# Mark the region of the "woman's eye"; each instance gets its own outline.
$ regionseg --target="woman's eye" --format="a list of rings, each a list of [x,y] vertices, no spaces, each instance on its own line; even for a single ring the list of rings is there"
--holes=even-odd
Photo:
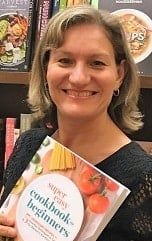
[[[59,59],[58,62],[63,65],[68,65],[72,63],[72,61],[68,58],[61,58],[63,59]]]
[[[96,61],[92,61],[91,66],[96,68],[100,68],[106,65],[105,64],[105,63],[99,60],[94,60]]]

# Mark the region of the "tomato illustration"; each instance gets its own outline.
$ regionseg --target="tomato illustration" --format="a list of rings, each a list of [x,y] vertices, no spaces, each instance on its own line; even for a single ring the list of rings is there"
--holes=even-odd
[[[118,184],[111,180],[107,178],[105,181],[107,189],[113,192],[117,191],[119,187]]]
[[[101,175],[97,172],[94,170],[90,168],[91,169],[87,169],[81,173],[79,181],[79,187],[82,192],[87,195],[90,195],[96,192],[100,189],[101,185]]]
[[[103,196],[103,195],[99,193],[94,193],[96,194],[92,194],[89,198],[88,205],[90,210],[95,213],[98,214],[105,213],[107,210],[110,204],[110,202],[108,198],[109,197]]]

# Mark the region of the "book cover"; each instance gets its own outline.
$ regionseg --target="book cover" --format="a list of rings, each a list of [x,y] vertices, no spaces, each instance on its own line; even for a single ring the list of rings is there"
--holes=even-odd
[[[5,140],[5,156],[4,167],[8,166],[7,165],[8,160],[11,154],[14,147],[14,130],[16,126],[16,118],[11,117],[7,117],[9,118],[6,118],[6,125]]]
[[[4,166],[5,148],[5,125],[6,127],[5,122],[5,118],[0,118],[0,191],[2,187],[3,174]]]
[[[27,168],[23,173],[1,208],[1,212],[15,217],[18,235],[15,241],[20,241],[31,240],[31,236],[33,241],[87,241],[95,241],[130,192],[127,188],[116,181],[92,165],[82,158],[60,144],[50,137],[47,136],[44,140],[40,147],[33,157]]]
[[[38,42],[41,38],[46,28],[48,22],[52,14],[52,4],[53,6],[52,0],[39,0],[38,3],[38,17],[37,21],[36,38],[36,42]]]
[[[32,47],[33,43],[32,42],[34,27],[34,12],[36,4],[35,0],[4,0],[0,2],[0,30],[1,28],[0,35],[0,70],[13,71],[20,71],[22,72],[29,71],[31,63],[31,55]]]
[[[151,4],[151,0],[116,0],[108,1],[100,0],[98,1],[99,5],[99,9],[104,9],[109,11],[113,13],[114,14],[118,15],[123,26],[126,34],[129,47],[133,57],[139,69],[139,74],[145,76],[151,76],[152,74],[151,62],[152,60],[152,17]]]
[[[20,116],[20,134],[23,133],[23,132],[28,130],[31,129],[32,125],[33,120],[34,122],[34,117],[32,113],[21,113]]]
[[[59,11],[62,10],[66,9],[67,5],[67,0],[60,0],[59,3]]]
[[[52,16],[56,14],[59,10],[60,2],[60,0],[52,0]]]
[[[91,4],[91,0],[67,0],[67,7],[69,7],[79,5],[87,4]]]

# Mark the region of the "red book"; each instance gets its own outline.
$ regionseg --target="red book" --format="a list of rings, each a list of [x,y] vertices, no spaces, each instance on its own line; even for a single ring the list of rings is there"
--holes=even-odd
[[[37,12],[38,12],[37,21],[36,38],[37,43],[41,38],[45,30],[49,19],[50,19],[52,12],[52,0],[38,0],[38,8]]]
[[[8,159],[10,156],[10,155],[12,152],[14,145],[14,131],[16,122],[16,118],[6,118],[6,127],[5,142],[5,156],[4,167],[6,167]]]

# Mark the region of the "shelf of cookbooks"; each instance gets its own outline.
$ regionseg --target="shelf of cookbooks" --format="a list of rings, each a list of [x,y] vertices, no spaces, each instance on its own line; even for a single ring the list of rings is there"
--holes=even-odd
[[[1,31],[0,58],[0,83],[17,83],[24,84],[28,83],[29,79],[31,64],[36,45],[35,40],[39,40],[43,34],[44,30],[49,19],[55,13],[71,4],[71,1],[32,0],[24,1],[14,1],[9,0],[5,1],[0,1],[0,29],[4,30]],[[127,1],[116,1],[106,1],[102,0],[98,1],[92,0],[90,4],[101,9],[107,10],[118,17],[123,27],[126,34],[129,47],[134,60],[136,62],[141,78],[141,88],[152,88],[152,21],[151,0],[141,1]],[[17,25],[18,32],[15,31]],[[68,5],[64,5],[65,1]],[[34,13],[36,9],[37,14]]]

